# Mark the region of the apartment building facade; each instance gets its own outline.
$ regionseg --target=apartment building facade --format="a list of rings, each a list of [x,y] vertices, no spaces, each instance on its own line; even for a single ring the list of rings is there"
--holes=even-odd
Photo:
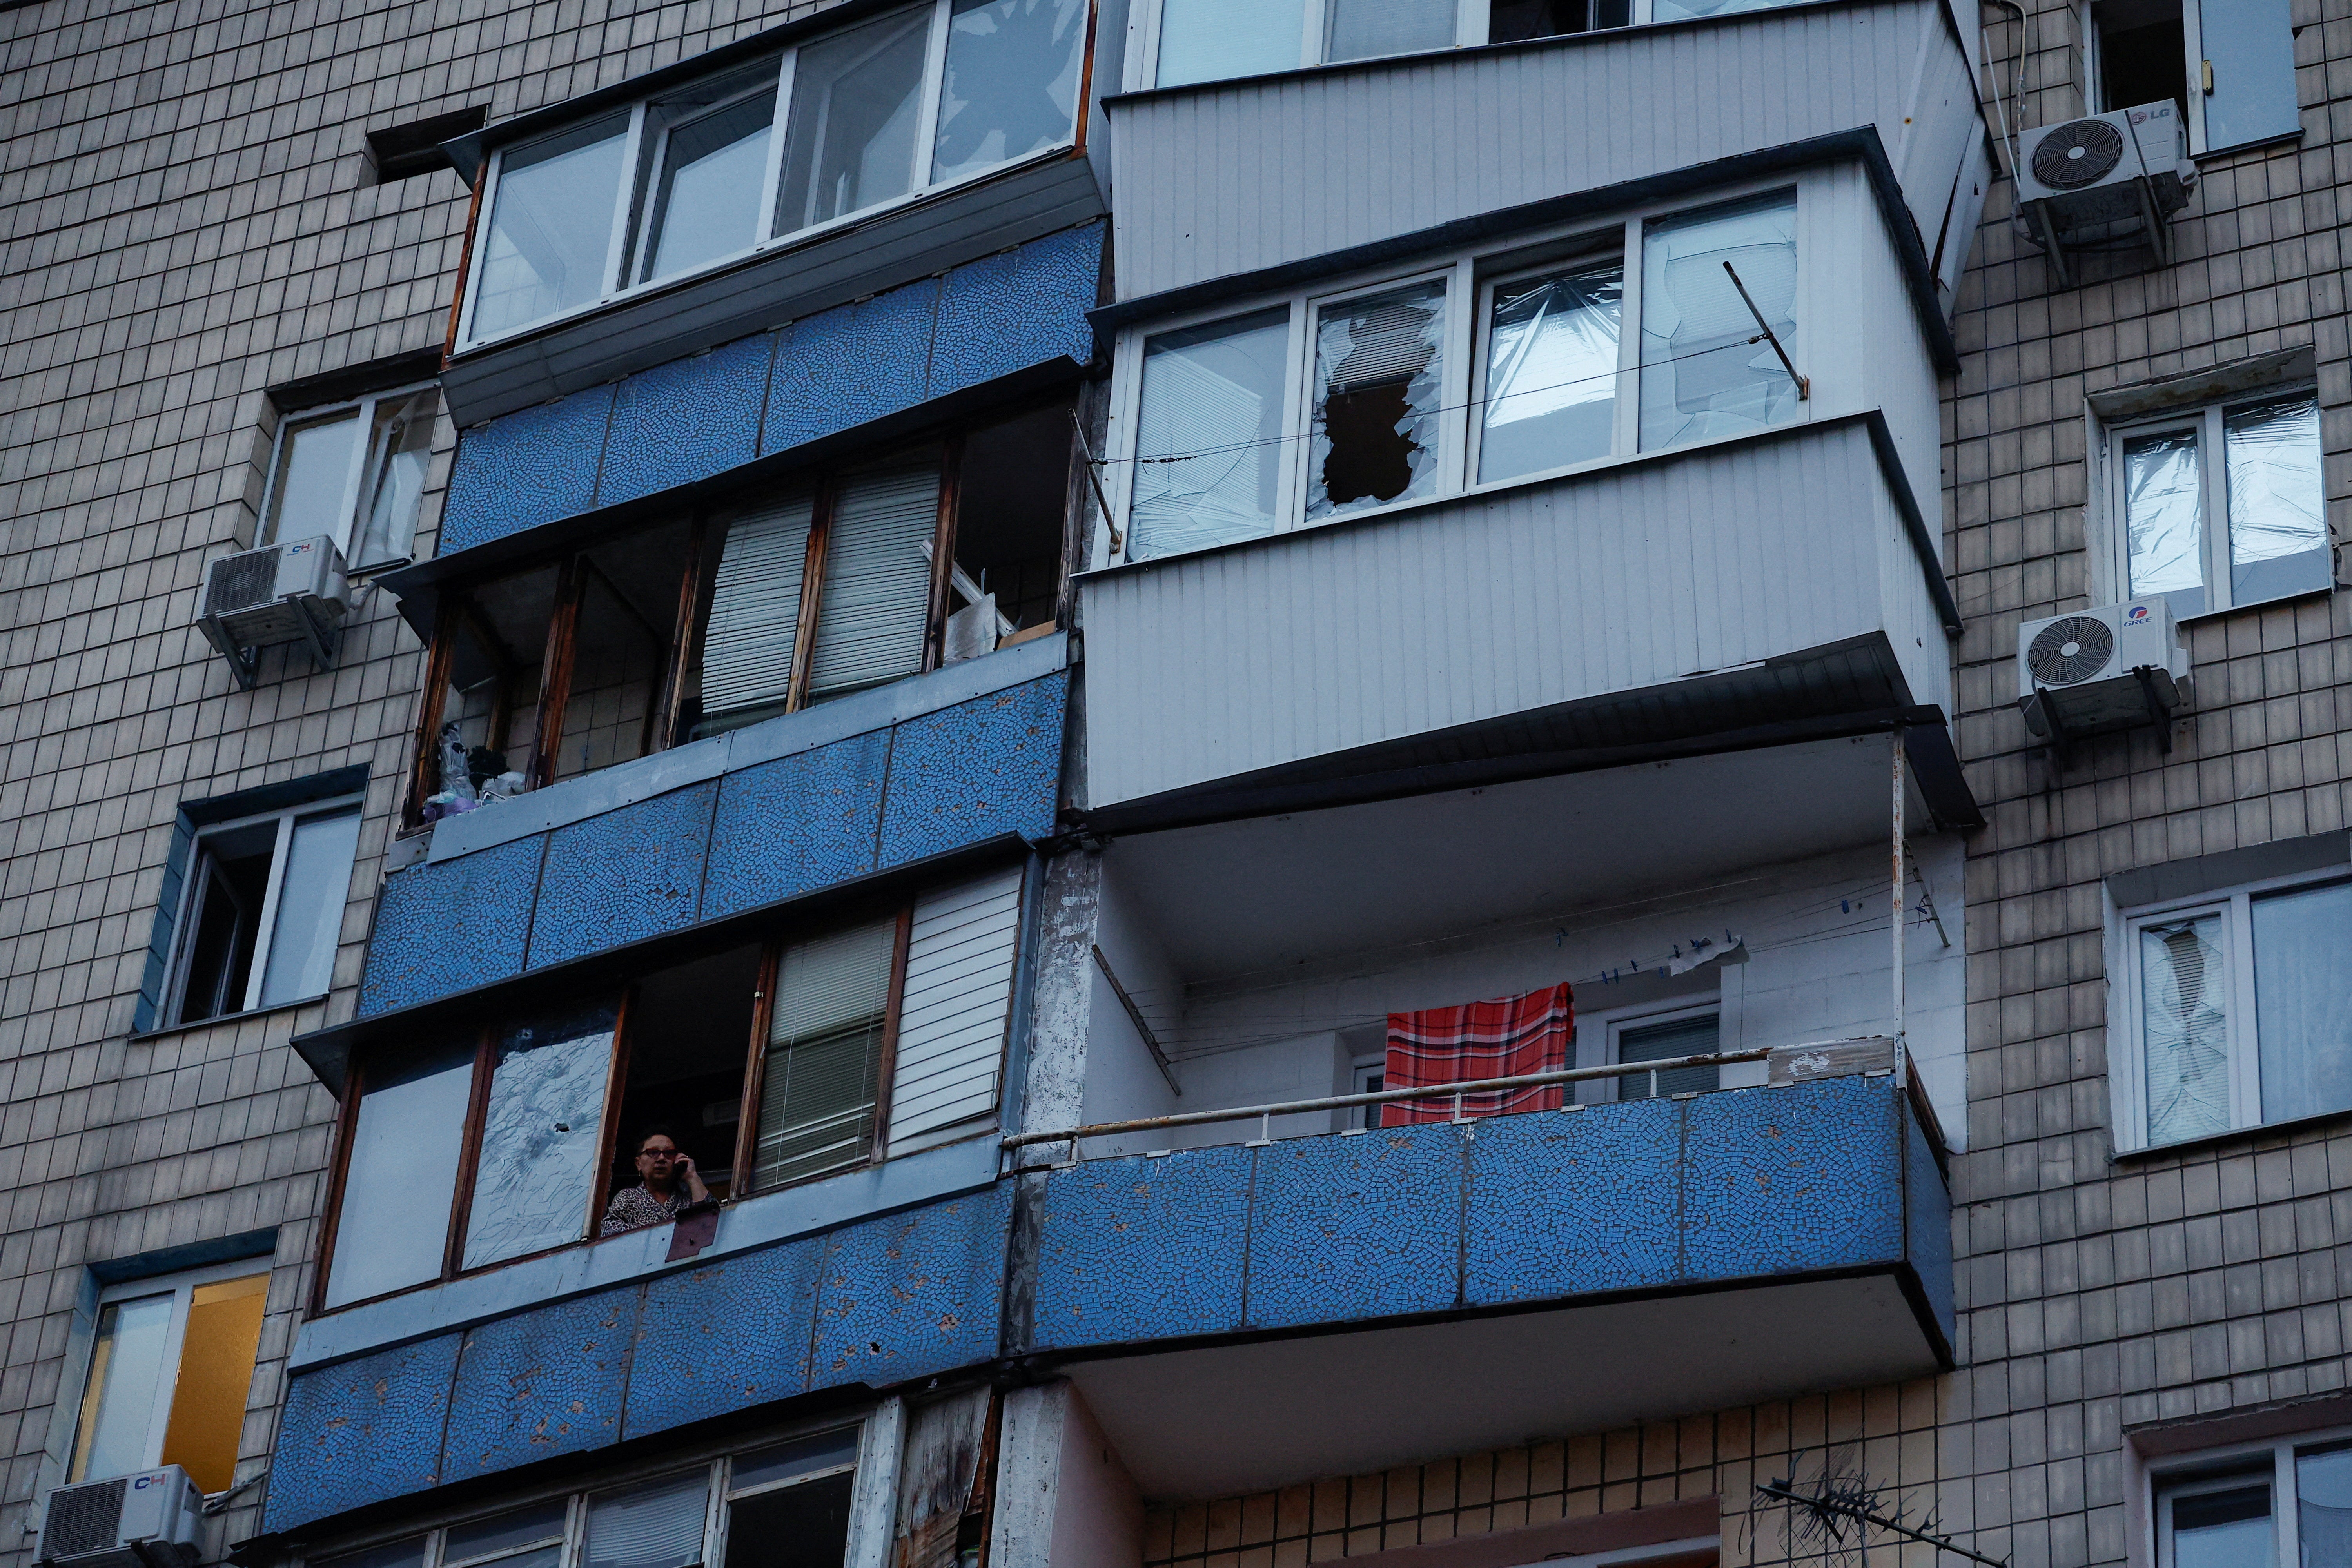
[[[187,1533],[205,1560],[379,1568],[1162,1564],[1917,1562],[2348,1563],[2336,1242],[2344,865],[2326,462],[2344,386],[2327,16],[2272,5],[1968,7],[1916,0],[1795,4],[954,0],[795,8],[196,13],[10,8],[10,1093],[13,1489],[25,1562],[81,1558],[48,1499],[174,1464],[205,1498]],[[2063,667],[2021,708],[2020,625],[2112,605],[2181,630],[2087,722]],[[2097,131],[2042,132],[2171,101],[2185,151],[2120,214],[2063,199]],[[634,1225],[686,1152],[693,1205]]]

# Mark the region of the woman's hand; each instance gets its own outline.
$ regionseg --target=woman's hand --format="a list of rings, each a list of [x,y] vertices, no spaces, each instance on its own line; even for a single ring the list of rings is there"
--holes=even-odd
[[[683,1182],[688,1201],[697,1203],[709,1201],[710,1194],[691,1156],[681,1151],[676,1157],[673,1166],[673,1180]]]

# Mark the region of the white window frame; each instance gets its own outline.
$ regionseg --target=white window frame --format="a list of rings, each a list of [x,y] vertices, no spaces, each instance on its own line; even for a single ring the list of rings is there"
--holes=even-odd
[[[2263,1119],[2254,994],[2254,961],[2251,910],[2253,900],[2273,893],[2301,891],[2347,880],[2339,868],[2285,876],[2160,902],[2109,910],[2107,947],[2109,1038],[2123,1047],[2108,1070],[2118,1152],[2135,1152],[2166,1145],[2152,1144],[2147,1128],[2146,1039],[2140,1005],[2142,991],[2139,931],[2145,925],[2211,912],[2222,916],[2222,949],[2228,961],[2226,1032],[2231,1094],[2231,1126],[2217,1132],[2196,1134],[2182,1142],[2246,1132],[2273,1125]]]
[[[1621,1039],[1624,1032],[1710,1016],[1718,1023],[1718,1040],[1727,1020],[1727,1008],[1720,994],[1702,993],[1615,1007],[1580,1011],[1576,1020],[1573,1065],[1580,1068],[1615,1067],[1622,1064]],[[1588,1080],[1573,1085],[1577,1103],[1614,1103],[1620,1099],[1622,1084],[1616,1079]]]
[[[954,0],[919,0],[919,4],[860,17],[854,27],[931,6],[908,188],[904,194],[806,227],[772,235],[799,52],[839,35],[835,30],[815,35],[773,57],[777,66],[776,98],[753,244],[655,281],[636,281],[651,213],[639,211],[640,199],[650,191],[651,160],[662,136],[646,136],[649,106],[677,89],[642,98],[631,104],[601,289],[596,299],[484,335],[475,326],[483,258],[498,199],[500,177],[507,154],[616,112],[590,116],[491,152],[473,236],[476,259],[467,267],[457,353],[462,354],[489,344],[520,340],[560,321],[583,317],[625,298],[678,286],[769,251],[803,246],[836,231],[866,223],[945,191],[981,181],[1015,168],[1069,155],[1087,120],[1087,96],[1093,22],[1091,0],[1080,48],[1079,94],[1070,135],[1041,150],[997,162],[946,180],[934,180],[938,121]],[[753,59],[712,75],[746,74],[763,62]]]
[[[1096,531],[1097,568],[1144,558],[1130,554],[1145,350],[1149,339],[1283,308],[1289,311],[1289,333],[1282,393],[1287,459],[1280,464],[1272,536],[1353,521],[1459,496],[1494,493],[1633,461],[1662,452],[1751,439],[1751,431],[1648,448],[1639,445],[1643,241],[1651,224],[1787,191],[1794,195],[1797,239],[1796,330],[1784,347],[1801,364],[1811,329],[1813,178],[1784,175],[1738,183],[1698,196],[1656,202],[1617,216],[1514,236],[1415,267],[1361,271],[1276,295],[1246,297],[1124,328],[1114,346],[1105,489],[1117,517],[1120,545],[1112,550],[1106,530]],[[1430,495],[1351,508],[1334,516],[1307,520],[1305,493],[1312,459],[1313,323],[1320,308],[1441,276],[1448,279],[1438,484]],[[1602,457],[1487,481],[1475,481],[1475,455],[1494,283],[1605,260],[1615,245],[1624,265],[1612,451]],[[1799,400],[1780,431],[1811,422],[1827,399]]]
[[[172,1297],[171,1315],[161,1362],[161,1370],[141,1463],[143,1468],[159,1464],[178,1386],[181,1358],[194,1290],[200,1287],[272,1272],[273,1259],[257,1256],[194,1269],[124,1281],[104,1287],[97,1302],[101,1315],[105,1306],[166,1296]],[[79,1413],[67,1450],[68,1484],[103,1478],[72,1475],[72,1466],[84,1435]],[[93,1335],[81,1362],[82,1387],[75,1396],[77,1405],[86,1399],[98,1342]]]
[[[194,833],[173,925],[173,949],[157,1028],[199,1027],[257,1011],[284,879],[289,866],[294,828],[299,820],[363,809],[363,795],[353,794],[329,797],[203,826]],[[277,825],[269,874],[262,908],[257,918],[253,956],[242,1005],[190,1024],[180,1022],[196,931],[193,920],[204,885],[202,872],[207,839],[274,821]],[[292,1006],[316,1003],[330,993],[324,992],[271,1005]],[[335,906],[339,910],[349,903],[349,874],[347,870],[343,900]]]
[[[422,381],[362,395],[355,399],[291,410],[280,415],[271,443],[257,546],[283,542],[272,513],[279,500],[282,458],[293,429],[343,414],[353,416],[357,435],[331,537],[350,570],[404,565],[413,556],[404,553],[381,562],[358,562],[350,558],[362,522],[358,513],[375,471],[374,418],[379,405],[399,402],[437,387],[436,381]],[[409,519],[406,549],[413,550],[416,519]]]
[[[2164,1459],[2147,1468],[2147,1488],[2140,1500],[2155,1568],[2175,1568],[2169,1505],[2173,1497],[2234,1489],[2256,1480],[2267,1480],[2271,1489],[2273,1533],[2276,1552],[2275,1568],[2297,1568],[2301,1562],[2295,1461],[2305,1451],[2337,1447],[2352,1441],[2352,1426],[2342,1426],[2226,1447]]]
[[[1129,25],[1129,46],[1122,86],[1126,91],[1151,90],[1157,87],[1164,8],[1175,0],[1150,0],[1136,6]],[[1299,55],[1289,68],[1307,69],[1327,65],[1352,66],[1441,51],[1412,51],[1395,55],[1358,57],[1343,61],[1326,60],[1330,0],[1302,0],[1302,22]],[[1489,42],[1492,0],[1456,0],[1455,37],[1452,49],[1483,47]],[[1654,0],[1631,0],[1632,20],[1624,26],[1592,30],[1599,32],[1622,33],[1654,23]],[[1247,78],[1216,79],[1186,85],[1207,89],[1223,81]]]
[[[2241,391],[2226,398],[2100,423],[2101,517],[2105,535],[2102,555],[2116,603],[2135,597],[2158,598],[2159,594],[2136,595],[2131,588],[2125,447],[2134,437],[2194,429],[2197,434],[2200,486],[2201,566],[2205,578],[2206,607],[2190,620],[2260,605],[2283,603],[2332,589],[2334,572],[2327,585],[2237,603],[2232,593],[2230,508],[2224,417],[2231,408],[2315,391],[2314,384],[2305,379]]]
[[[2207,92],[2203,89],[2202,68],[2208,58],[2203,46],[2200,0],[2181,0],[2183,46],[2180,83],[2187,111],[2184,126],[2191,156],[2196,157],[2290,140],[2300,135],[2300,129],[2249,142],[2213,146],[2206,126]],[[2105,95],[2104,37],[2099,0],[2087,0],[2083,53],[2086,67],[2085,101],[2096,112]]]
[[[897,1447],[902,1425],[898,1402],[894,1398],[853,1416],[808,1419],[747,1437],[694,1444],[685,1455],[667,1455],[598,1476],[588,1484],[574,1480],[530,1489],[437,1517],[422,1531],[408,1523],[308,1552],[295,1568],[310,1568],[347,1555],[421,1540],[417,1568],[463,1568],[466,1564],[495,1563],[560,1542],[559,1568],[584,1568],[589,1507],[593,1499],[616,1490],[703,1471],[706,1487],[702,1563],[711,1568],[724,1563],[730,1504],[846,1473],[856,1475],[847,1530],[847,1563],[861,1563],[860,1541],[878,1531],[886,1546],[896,1490]],[[803,1437],[854,1428],[857,1437],[852,1461],[736,1492],[731,1482],[737,1458]],[[470,1557],[446,1556],[449,1531],[559,1499],[564,1503],[562,1531]]]

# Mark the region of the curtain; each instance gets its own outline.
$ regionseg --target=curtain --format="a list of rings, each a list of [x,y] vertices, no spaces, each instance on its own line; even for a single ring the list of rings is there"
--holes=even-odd
[[[1437,1086],[1565,1068],[1573,1031],[1572,991],[1566,983],[1523,995],[1389,1016],[1384,1089],[1391,1090]],[[1558,1109],[1563,1101],[1559,1085],[1477,1092],[1463,1097],[1463,1115],[1476,1116]],[[1451,1121],[1454,1107],[1451,1097],[1384,1105],[1381,1126]]]

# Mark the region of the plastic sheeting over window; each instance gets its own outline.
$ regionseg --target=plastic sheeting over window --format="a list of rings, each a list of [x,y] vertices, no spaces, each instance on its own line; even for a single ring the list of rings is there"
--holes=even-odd
[[[2146,1066],[2147,1133],[2152,1145],[2172,1142],[2227,1131],[2231,1123],[2227,1040],[2227,960],[2221,945],[2222,917],[2218,912],[2140,927],[2141,1024]]]
[[[1074,133],[1087,11],[1081,0],[956,0],[951,15],[933,158],[933,182],[952,181],[1070,140]]]
[[[1796,199],[1790,191],[1650,223],[1644,237],[1640,446],[1644,449],[1760,428],[1792,416],[1798,406],[1797,390],[1769,342],[1759,341],[1758,322],[1724,266],[1729,262],[1764,321],[1794,353],[1793,309],[1797,286]]]
[[[2252,900],[2251,912],[2254,956],[2254,986],[2263,1121],[2270,1123],[2352,1108],[2352,994],[2343,984],[2344,954],[2352,949],[2352,883],[2336,885]]]
[[[1307,517],[1316,521],[1373,505],[1434,493],[1437,477],[1445,287],[1442,279],[1323,307],[1315,328],[1315,399],[1312,416]]]
[[[1136,559],[1182,552],[1276,531],[1288,319],[1287,310],[1279,308],[1250,316],[1154,337],[1145,346],[1128,556]]]
[[[2227,472],[2232,604],[2246,604],[2328,587],[2332,570],[2323,495],[2319,418],[2315,393],[2308,392],[2228,410],[2223,417]]]
[[[2188,430],[2133,437],[2125,442],[2123,458],[2124,508],[2130,594],[2134,598],[2161,595],[2169,599],[2177,617],[2200,614],[2207,606],[2203,568],[2202,470],[2197,431]]]
[[[463,1263],[471,1268],[563,1244],[583,1236],[600,1160],[604,1104],[614,1045],[615,1009],[601,1005],[569,1017],[537,1019],[509,1030],[498,1051],[482,1132]]]
[[[1622,264],[1578,268],[1497,285],[1493,297],[1477,475],[1481,482],[1502,479],[1607,456],[1611,449],[1615,416],[1623,273]]]

